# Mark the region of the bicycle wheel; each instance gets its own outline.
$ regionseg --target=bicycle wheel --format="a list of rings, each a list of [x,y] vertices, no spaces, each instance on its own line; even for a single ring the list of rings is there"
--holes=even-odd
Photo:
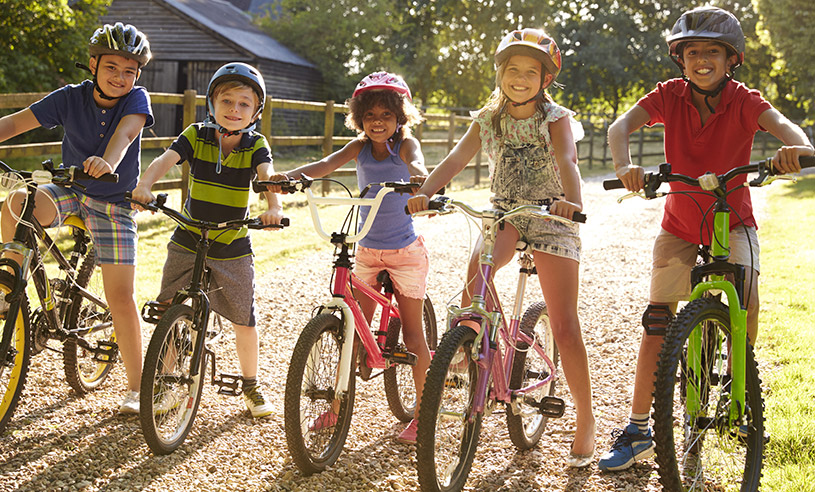
[[[341,452],[350,427],[355,395],[354,363],[347,391],[344,395],[337,394],[336,387],[339,375],[339,366],[343,345],[355,341],[343,339],[343,322],[332,314],[322,313],[311,319],[303,330],[294,349],[287,377],[284,401],[284,421],[287,444],[294,463],[304,475],[320,472],[335,463]],[[352,361],[357,361],[354,349]]]
[[[417,465],[419,482],[423,491],[457,491],[463,488],[472,465],[479,438],[482,414],[473,414],[472,405],[478,383],[478,366],[471,356],[476,334],[470,327],[457,325],[444,335],[432,360],[423,391],[422,403],[420,407],[417,440]]]
[[[548,421],[548,417],[544,417],[536,406],[544,396],[552,396],[555,391],[555,378],[544,385],[519,397],[519,414],[515,414],[510,408],[507,412],[507,425],[511,441],[520,451],[534,447],[540,439]],[[526,343],[519,342],[513,363],[509,389],[517,389],[529,386],[550,376],[550,368],[544,358]],[[521,319],[520,330],[538,343],[551,362],[557,367],[559,355],[550,326],[547,309],[544,302],[538,302],[528,308]]]
[[[413,367],[407,364],[395,364],[384,371],[383,378],[385,392],[389,407],[394,415],[402,422],[410,422],[414,417],[416,406],[416,392],[413,374]],[[423,324],[426,341],[431,352],[436,350],[437,343],[437,330],[435,314],[430,298],[426,296],[423,305]],[[399,319],[393,317],[389,323],[388,332],[386,340],[386,347],[393,348],[398,344],[401,330],[401,323]]]
[[[105,347],[115,353],[97,358],[93,351],[81,347],[76,338],[68,338],[63,345],[63,358],[66,380],[79,396],[98,388],[108,376],[116,360],[116,339],[111,315],[108,307],[101,307],[77,293],[72,296],[67,326],[69,330],[85,340],[93,347]],[[77,286],[86,288],[100,298],[104,299],[104,291],[100,270],[97,274],[96,260],[94,252],[91,248],[80,265],[76,277]]]
[[[15,302],[9,306],[9,310],[18,309],[16,320],[13,327],[7,324],[5,318],[7,314],[0,316],[0,325],[2,329],[0,336],[0,433],[2,433],[14,412],[19,401],[24,385],[29,367],[30,353],[30,330],[28,306],[26,299],[21,297],[21,301]],[[0,295],[3,299],[12,290],[14,283],[14,278],[8,271],[0,271]]]
[[[197,345],[199,333],[193,326],[194,310],[188,305],[172,305],[162,316],[152,336],[146,354],[140,389],[140,420],[142,431],[151,450],[158,455],[169,454],[181,445],[190,431],[200,402],[205,377],[206,363],[205,353],[201,355],[197,376],[192,377],[192,357]]]
[[[764,441],[763,403],[758,372],[752,348],[748,343],[746,357],[746,408],[743,419],[731,425],[727,422],[730,404],[728,366],[730,355],[730,317],[728,308],[717,299],[704,298],[692,301],[682,309],[670,326],[661,352],[654,395],[654,435],[661,482],[666,490],[729,490],[758,491],[761,475]],[[686,359],[689,336],[697,326],[702,333],[700,364],[702,374],[695,375]],[[699,411],[693,413],[689,410],[686,396],[694,388],[699,395],[700,405]]]

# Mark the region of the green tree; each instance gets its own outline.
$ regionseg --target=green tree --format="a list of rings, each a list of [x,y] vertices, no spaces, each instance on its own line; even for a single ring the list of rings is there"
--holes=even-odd
[[[776,58],[771,75],[774,86],[774,102],[791,118],[798,119],[810,116],[815,104],[815,53],[810,49],[815,43],[815,31],[812,27],[815,16],[815,4],[810,0],[753,0],[753,5],[760,16],[757,27],[762,42],[769,46]]]
[[[0,0],[0,9],[4,14],[0,29],[0,92],[35,92],[51,90],[68,82],[82,79],[82,72],[74,66],[75,62],[88,63],[87,42],[109,2],[104,0],[83,0],[70,3],[66,0]]]

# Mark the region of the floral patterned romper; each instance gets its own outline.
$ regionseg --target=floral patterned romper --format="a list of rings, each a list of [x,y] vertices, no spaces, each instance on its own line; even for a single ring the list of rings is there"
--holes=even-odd
[[[553,103],[548,103],[543,120],[538,114],[523,120],[517,120],[508,115],[503,116],[503,136],[499,141],[491,125],[490,114],[485,110],[471,112],[475,122],[479,123],[482,146],[488,155],[491,180],[492,202],[498,209],[507,210],[523,204],[544,205],[564,196],[559,170],[555,157],[548,126],[552,122],[564,117],[570,118],[575,141],[583,137],[583,132],[578,122],[574,120],[570,111]],[[521,239],[531,245],[534,250],[579,261],[581,244],[577,225],[567,225],[528,216],[522,216],[508,220],[518,230]]]

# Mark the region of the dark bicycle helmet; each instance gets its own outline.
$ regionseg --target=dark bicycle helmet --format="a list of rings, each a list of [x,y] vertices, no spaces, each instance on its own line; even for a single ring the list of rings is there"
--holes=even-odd
[[[98,56],[106,54],[119,55],[137,61],[140,68],[145,66],[150,60],[152,56],[149,43],[145,34],[132,25],[118,22],[112,25],[106,24],[95,31],[89,41],[89,51],[91,56]]]
[[[680,57],[677,49],[681,42],[695,40],[711,40],[719,42],[733,50],[738,59],[736,63],[731,69],[735,69],[744,62],[745,38],[738,19],[731,13],[720,8],[708,6],[703,6],[692,9],[682,14],[673,27],[671,33],[666,39],[669,46],[669,53],[674,62],[682,68]]]

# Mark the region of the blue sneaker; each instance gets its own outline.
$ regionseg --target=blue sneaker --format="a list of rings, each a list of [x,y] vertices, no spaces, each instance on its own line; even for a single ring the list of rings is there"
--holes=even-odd
[[[646,433],[642,433],[639,429],[636,424],[630,423],[623,429],[615,429],[612,433],[612,437],[616,438],[611,450],[600,458],[598,464],[598,468],[603,471],[618,471],[626,469],[632,466],[636,461],[648,458],[654,455],[654,451],[655,445],[653,441],[650,427]]]

